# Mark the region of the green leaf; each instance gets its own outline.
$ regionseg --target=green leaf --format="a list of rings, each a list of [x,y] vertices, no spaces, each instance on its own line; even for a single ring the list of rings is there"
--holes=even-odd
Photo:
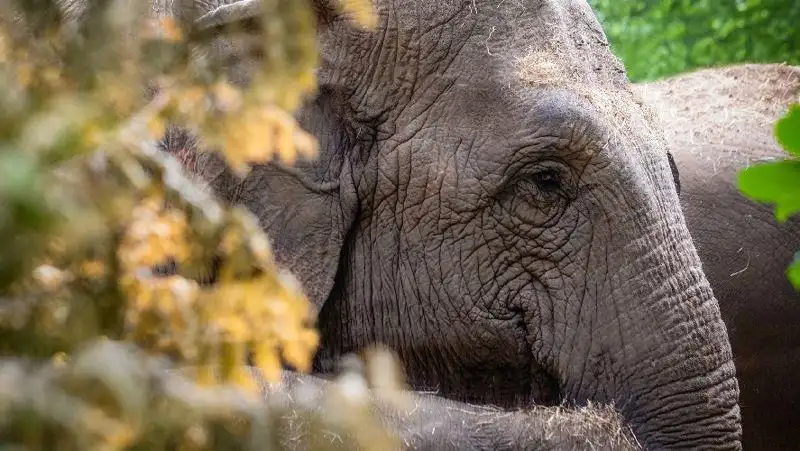
[[[783,146],[786,151],[795,156],[800,157],[800,104],[795,103],[790,108],[787,114],[780,119],[776,124],[775,129],[775,134],[779,143]]]
[[[800,293],[800,250],[794,255],[794,260],[792,264],[788,269],[786,273],[790,281],[796,290]]]
[[[741,170],[737,178],[737,183],[740,191],[747,197],[756,201],[775,205],[775,215],[779,222],[785,222],[791,215],[800,211],[800,160],[785,160],[777,162],[760,164]]]

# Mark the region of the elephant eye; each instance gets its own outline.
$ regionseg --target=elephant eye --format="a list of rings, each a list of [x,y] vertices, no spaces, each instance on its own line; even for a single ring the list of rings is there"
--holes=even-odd
[[[534,170],[518,178],[514,188],[516,196],[521,196],[536,207],[541,208],[559,203],[559,201],[567,198],[569,189],[565,186],[565,169],[555,164],[543,164]]]
[[[553,161],[539,162],[533,167],[523,171],[515,176],[507,186],[506,194],[501,198],[503,214],[511,213],[526,224],[538,227],[543,227],[555,220],[561,215],[570,202],[572,189],[571,174],[568,167],[561,163]]]
[[[533,183],[535,183],[539,190],[548,193],[558,192],[561,188],[561,181],[559,171],[552,169],[546,169],[535,173],[531,176]]]

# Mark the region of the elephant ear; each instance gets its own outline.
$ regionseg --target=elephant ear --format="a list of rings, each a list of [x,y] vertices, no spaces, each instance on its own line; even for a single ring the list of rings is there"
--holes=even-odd
[[[236,84],[247,84],[256,67],[252,55],[262,55],[268,52],[263,37],[259,36],[259,32],[262,28],[263,0],[182,0],[184,5],[172,13],[190,33],[191,41],[208,45],[201,46],[210,49],[215,56],[223,56],[227,61],[227,70],[229,78]],[[318,35],[319,37],[331,22],[342,17],[329,0],[314,0],[310,4]],[[282,13],[289,16],[288,23],[305,21],[309,4],[304,1],[278,0],[284,3],[281,7]],[[201,58],[210,56],[201,51],[197,56]]]
[[[299,160],[291,168],[276,162],[254,166],[244,180],[237,177],[215,157],[217,161],[212,170],[204,170],[203,178],[209,180],[215,191],[231,203],[244,205],[256,215],[271,240],[278,263],[294,273],[318,311],[329,297],[333,289],[347,235],[355,219],[358,205],[350,164],[352,148],[348,123],[338,100],[336,86],[322,85],[314,99],[303,105],[296,116],[302,127],[316,137],[319,142],[318,157],[310,161]],[[255,0],[227,1],[200,1],[201,10],[191,12],[196,15],[192,28],[192,35],[210,37],[211,51],[226,64],[229,77],[236,82],[246,83],[259,55],[241,47],[242,39],[234,42],[233,34],[245,40],[259,32],[256,24],[247,22],[259,22],[260,2]],[[318,22],[325,21],[330,10],[321,3],[314,8]]]
[[[192,29],[206,29],[234,23],[240,21],[259,17],[262,13],[261,4],[262,0],[182,0],[183,3],[178,7],[182,9],[181,17],[185,19],[191,18],[193,24]],[[313,0],[311,5],[319,24],[323,26],[336,16],[335,8],[329,0]]]

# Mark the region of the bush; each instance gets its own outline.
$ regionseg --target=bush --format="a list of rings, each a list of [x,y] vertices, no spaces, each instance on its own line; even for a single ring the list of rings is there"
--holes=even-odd
[[[175,15],[154,13],[149,2],[121,0],[13,0],[0,25],[0,232],[7,240],[0,261],[0,347],[7,358],[0,369],[0,435],[4,444],[33,449],[161,449],[178,446],[193,449],[262,448],[282,441],[270,435],[286,409],[255,402],[265,380],[279,383],[284,363],[306,372],[318,342],[311,307],[296,279],[275,265],[267,238],[248,211],[223,205],[185,178],[178,163],[147,143],[161,137],[168,122],[188,125],[222,153],[233,169],[244,175],[252,164],[278,158],[291,164],[297,157],[314,157],[316,141],[293,120],[292,112],[315,87],[313,71],[317,59],[311,4],[294,0],[265,0],[262,41],[270,49],[253,84],[245,91],[229,84],[221,67],[212,60],[194,57],[207,38],[191,35],[192,9]],[[343,431],[358,442],[388,445],[392,439],[356,410],[345,410],[361,422],[326,424],[319,412],[299,409],[291,415],[308,416],[310,423]],[[199,282],[213,260],[219,262],[216,283],[208,287]],[[366,2],[348,1],[364,21],[370,21]],[[157,265],[176,264],[177,275],[159,276]],[[244,369],[250,354],[256,369]],[[264,144],[263,135],[272,134],[276,139]]]
[[[800,2],[780,0],[748,0],[724,1],[702,0],[698,1],[670,0],[646,2],[625,0],[589,0],[605,30],[614,50],[624,62],[631,80],[644,81],[657,79],[700,68],[748,62],[800,64],[800,54],[796,51],[800,43],[800,29],[796,26],[800,18]]]

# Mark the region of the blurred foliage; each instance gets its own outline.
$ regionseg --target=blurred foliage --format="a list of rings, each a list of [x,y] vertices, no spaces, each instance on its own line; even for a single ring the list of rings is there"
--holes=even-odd
[[[5,446],[16,445],[26,449],[238,449],[267,446],[263,405],[256,402],[260,377],[278,383],[284,363],[300,371],[308,370],[318,342],[311,306],[294,277],[276,266],[268,239],[248,211],[223,205],[186,179],[178,162],[146,144],[162,136],[167,123],[178,123],[194,130],[241,175],[253,164],[278,157],[287,163],[316,154],[316,141],[295,123],[292,112],[316,87],[313,72],[317,60],[314,17],[309,1],[264,0],[260,39],[268,51],[254,82],[244,90],[233,86],[217,64],[192,56],[208,37],[192,35],[191,15],[155,16],[150,2],[123,0],[9,0],[1,3],[0,18],[0,232],[6,241],[0,257],[0,348],[6,360],[0,367],[0,438]],[[366,436],[383,449],[392,439],[366,418],[350,431],[362,446]],[[193,381],[177,392],[163,379],[170,368],[189,368]],[[346,1],[357,19],[370,23],[368,1]],[[178,274],[163,277],[155,268],[172,261]],[[244,370],[249,355],[257,371]],[[199,282],[213,271],[214,284]]]
[[[627,0],[589,0],[605,30],[615,52],[625,63],[630,78],[633,82],[652,80],[699,68],[747,62],[785,62],[800,65],[800,2],[792,0],[743,0],[725,1],[703,0],[698,1],[678,0],[650,1],[646,2]]]
[[[775,125],[775,135],[777,140],[788,154],[787,158],[781,161],[757,164],[744,169],[739,173],[737,182],[739,189],[744,195],[753,200],[775,205],[775,218],[780,222],[785,222],[794,214],[800,213],[800,104],[793,104],[785,115]],[[787,271],[787,275],[796,289],[800,292],[800,250],[795,255],[794,261]]]
[[[77,350],[69,364],[43,365],[24,359],[6,360],[0,367],[0,442],[5,449],[48,450],[224,450],[263,449],[320,451],[361,449],[400,450],[400,442],[386,431],[374,416],[370,399],[353,393],[369,393],[364,380],[361,387],[340,379],[327,385],[304,383],[278,391],[265,390],[260,397],[254,397],[232,385],[224,384],[202,387],[191,383],[165,359],[146,354],[131,344],[108,341],[95,341]],[[385,399],[398,405],[392,397],[404,394],[393,389]]]

